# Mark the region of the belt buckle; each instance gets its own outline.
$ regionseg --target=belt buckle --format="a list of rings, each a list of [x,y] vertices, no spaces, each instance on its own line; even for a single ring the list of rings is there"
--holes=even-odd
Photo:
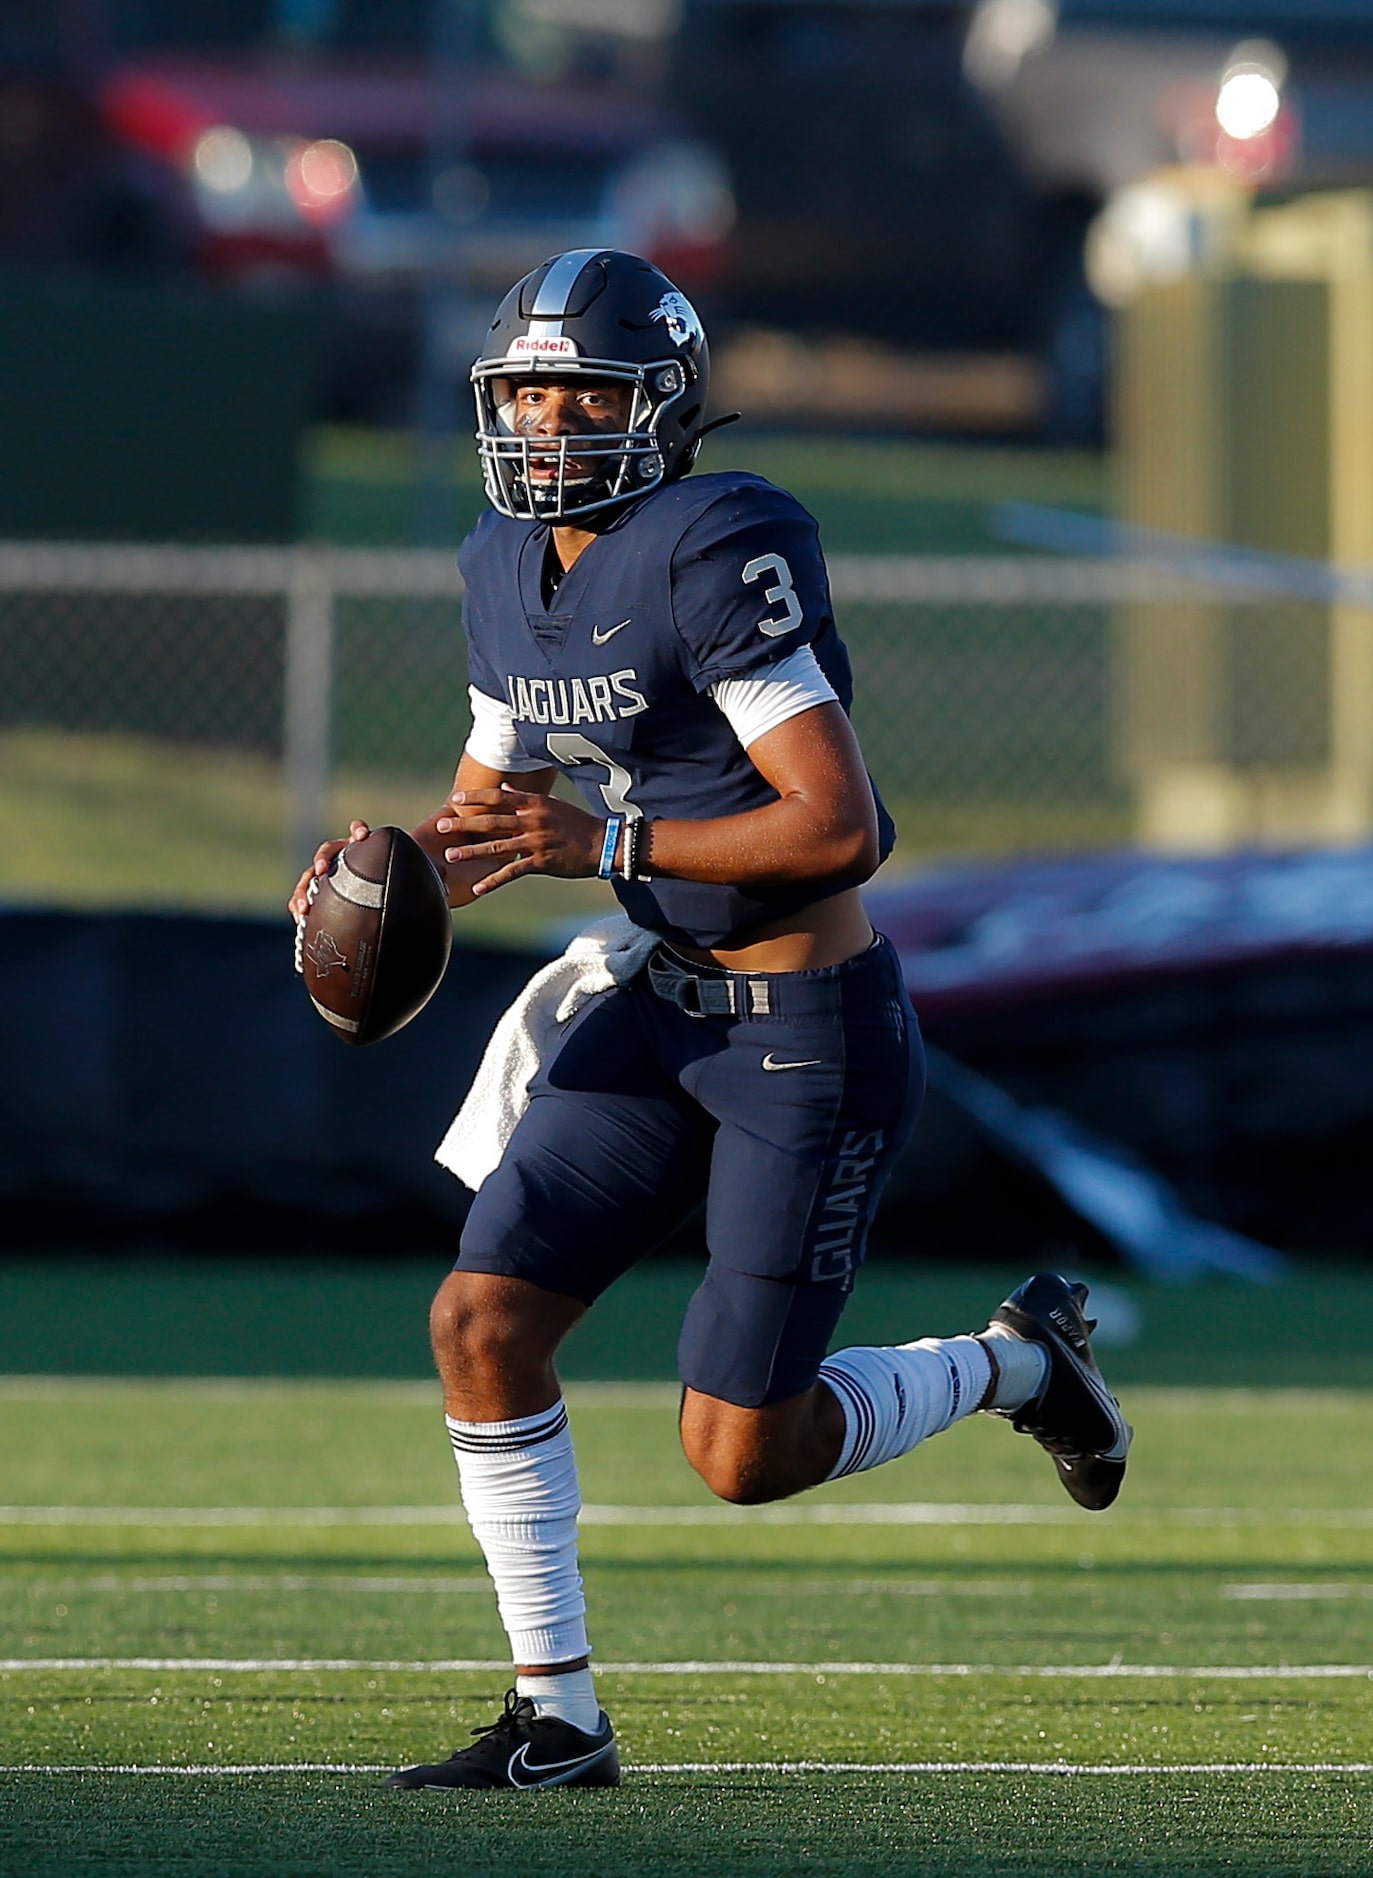
[[[679,1004],[685,1014],[696,1019],[705,1019],[706,1013],[700,1006],[700,979],[693,975],[683,973],[681,978]],[[694,1000],[696,1008],[692,1008],[689,998]]]

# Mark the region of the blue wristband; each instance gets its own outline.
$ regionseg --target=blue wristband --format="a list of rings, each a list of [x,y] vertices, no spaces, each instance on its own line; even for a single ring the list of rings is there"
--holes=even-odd
[[[622,815],[615,814],[610,816],[606,824],[602,850],[597,872],[600,879],[609,879],[613,876],[615,855],[626,818]]]

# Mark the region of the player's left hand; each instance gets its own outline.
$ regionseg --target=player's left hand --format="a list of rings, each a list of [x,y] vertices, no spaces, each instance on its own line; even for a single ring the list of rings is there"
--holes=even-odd
[[[575,805],[555,797],[504,788],[455,791],[448,800],[452,812],[434,823],[438,833],[459,835],[466,845],[444,848],[445,861],[456,864],[497,855],[511,859],[473,886],[474,895],[486,894],[520,877],[536,874],[565,878],[595,877],[598,871],[605,828],[604,822]]]

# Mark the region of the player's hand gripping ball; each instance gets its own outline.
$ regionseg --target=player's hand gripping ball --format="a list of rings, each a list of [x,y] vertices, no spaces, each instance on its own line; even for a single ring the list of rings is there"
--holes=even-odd
[[[451,951],[452,933],[446,888],[437,870],[413,838],[399,828],[384,826],[340,850],[327,873],[311,880],[307,916],[297,924],[295,962],[316,1009],[342,1039],[358,1046],[393,1036],[425,1006],[441,982]]]

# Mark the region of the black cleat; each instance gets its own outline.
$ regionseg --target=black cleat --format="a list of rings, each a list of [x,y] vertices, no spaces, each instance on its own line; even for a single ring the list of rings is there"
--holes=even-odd
[[[602,1710],[599,1731],[590,1735],[557,1718],[536,1716],[534,1702],[511,1689],[505,1696],[503,1711],[494,1723],[471,1731],[478,1739],[469,1747],[457,1750],[441,1764],[415,1766],[388,1777],[386,1787],[408,1789],[494,1788],[515,1789],[566,1786],[618,1786],[620,1769],[613,1728]]]
[[[1105,1383],[1091,1351],[1089,1334],[1096,1326],[1083,1315],[1088,1289],[1055,1273],[1039,1273],[1016,1290],[993,1315],[991,1323],[1004,1325],[1020,1336],[1044,1344],[1049,1354],[1049,1378],[1039,1397],[1015,1410],[990,1410],[1010,1420],[1016,1431],[1032,1435],[1051,1456],[1063,1486],[1077,1503],[1091,1511],[1103,1510],[1114,1503],[1123,1481],[1133,1431]],[[995,1355],[996,1339],[989,1345]]]

